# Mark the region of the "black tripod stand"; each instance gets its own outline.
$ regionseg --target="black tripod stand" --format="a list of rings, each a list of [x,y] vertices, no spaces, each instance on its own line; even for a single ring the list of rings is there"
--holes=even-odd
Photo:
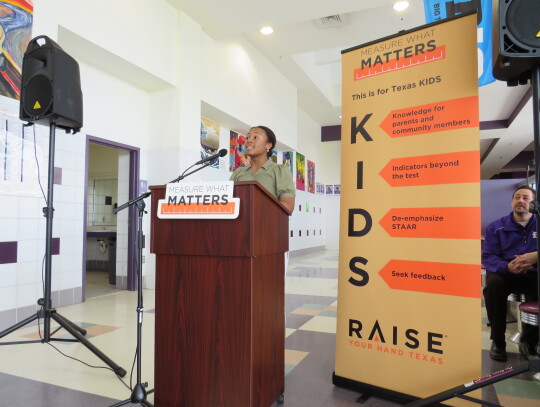
[[[44,322],[44,336],[39,340],[7,342],[1,342],[0,345],[24,344],[29,343],[48,343],[52,341],[79,342],[85,346],[105,363],[119,376],[124,377],[127,372],[115,363],[84,337],[86,331],[58,313],[52,306],[51,292],[52,262],[51,258],[52,252],[52,238],[53,216],[54,212],[53,203],[54,170],[55,134],[56,126],[55,122],[50,124],[49,143],[48,184],[47,207],[43,208],[43,212],[46,219],[46,240],[45,263],[44,290],[44,296],[36,302],[42,307],[37,313],[23,320],[0,333],[1,338],[34,321],[42,318]],[[61,329],[62,327],[76,339],[70,339],[52,338],[51,336]],[[51,318],[60,325],[55,331],[51,333]]]
[[[142,254],[144,241],[143,230],[143,216],[145,212],[145,204],[144,199],[151,195],[151,192],[146,192],[138,197],[122,205],[114,210],[115,213],[133,205],[137,206],[139,212],[138,217],[138,231],[137,235],[138,249],[138,264],[137,268],[138,280],[137,325],[137,345],[136,350],[137,372],[137,381],[134,387],[130,398],[113,405],[112,407],[120,406],[131,403],[134,403],[152,407],[152,405],[146,400],[147,394],[152,393],[146,391],[147,384],[141,383],[141,358],[142,336],[142,327],[144,307],[143,308],[142,277]]]
[[[114,212],[117,213],[122,210],[133,205],[137,206],[139,212],[138,217],[138,231],[137,235],[138,249],[138,265],[137,269],[138,275],[138,286],[137,290],[138,294],[137,311],[137,343],[136,350],[137,372],[137,381],[134,387],[130,398],[115,404],[109,407],[119,407],[130,403],[139,404],[152,407],[152,404],[146,400],[147,395],[153,392],[153,390],[146,392],[147,383],[142,383],[141,377],[142,327],[144,307],[143,308],[142,279],[142,261],[144,242],[143,227],[143,217],[146,212],[144,199],[150,196],[152,192],[146,192],[122,205],[115,209]],[[214,163],[217,157],[209,157],[210,159],[203,160],[189,167],[188,170],[195,165],[204,163],[204,165],[186,174],[187,169],[183,174],[168,183],[175,183],[196,172]]]
[[[450,389],[429,397],[407,404],[407,407],[425,407],[432,406],[442,401],[454,398],[459,398],[463,399],[486,406],[499,407],[498,405],[466,396],[463,394],[476,390],[517,375],[521,373],[529,372],[536,373],[540,372],[540,359],[535,358],[514,368],[510,367],[494,373],[483,378],[475,380],[469,383]],[[540,155],[540,66],[536,66],[531,69],[531,83],[533,90],[533,106],[534,148],[536,183],[535,187],[536,193],[535,205],[534,213],[538,215],[538,209],[540,206],[538,202],[539,193]],[[540,220],[537,216],[537,235],[540,236]],[[540,254],[540,237],[537,241],[537,250]],[[538,280],[538,291],[540,299],[540,277]],[[537,348],[537,354],[540,355],[540,342]],[[540,334],[540,324],[538,328]]]

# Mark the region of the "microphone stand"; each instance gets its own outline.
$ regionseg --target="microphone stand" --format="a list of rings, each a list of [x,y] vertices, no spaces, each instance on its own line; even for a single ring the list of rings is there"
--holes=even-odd
[[[141,361],[142,347],[142,329],[144,306],[143,307],[142,276],[142,262],[144,242],[143,227],[143,216],[146,212],[145,209],[146,205],[144,199],[152,195],[150,190],[116,208],[113,213],[117,213],[135,204],[138,209],[138,222],[137,243],[138,247],[137,284],[137,328],[137,344],[136,349],[137,371],[137,381],[134,387],[130,398],[115,404],[109,407],[117,407],[132,403],[150,407],[154,407],[147,399],[147,395],[153,393],[154,389],[147,391],[148,383],[142,383],[141,379],[142,365]],[[205,162],[202,166],[186,174],[185,172],[197,164],[190,166],[183,174],[168,183],[175,183],[200,170],[212,165],[218,157],[216,159]]]
[[[175,183],[180,181],[192,174],[211,165],[213,165],[219,158],[220,157],[216,157],[215,159],[205,162],[204,165],[186,174],[186,171],[198,164],[194,164],[186,169],[180,176],[169,182],[170,183]]]
[[[142,252],[144,241],[144,237],[142,228],[143,224],[143,216],[146,212],[144,199],[151,195],[151,191],[142,194],[138,197],[125,203],[113,211],[116,213],[135,204],[139,210],[138,219],[139,219],[137,236],[138,254],[138,266],[137,264],[138,282],[137,323],[137,344],[136,348],[137,370],[137,381],[130,398],[113,405],[112,407],[121,406],[130,403],[137,403],[146,406],[153,407],[146,399],[147,395],[154,390],[147,392],[146,388],[148,384],[141,382],[141,355],[142,333],[142,324],[144,308],[143,305],[142,280]]]

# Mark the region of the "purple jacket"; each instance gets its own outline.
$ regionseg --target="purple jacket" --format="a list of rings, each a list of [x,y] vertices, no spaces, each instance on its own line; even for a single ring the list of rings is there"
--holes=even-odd
[[[526,226],[522,226],[513,219],[513,212],[489,224],[486,229],[485,237],[482,247],[482,263],[488,272],[509,273],[507,266],[510,261],[514,259],[516,255],[537,251],[537,246],[536,215],[533,214]],[[536,272],[536,267],[532,267],[526,274]]]

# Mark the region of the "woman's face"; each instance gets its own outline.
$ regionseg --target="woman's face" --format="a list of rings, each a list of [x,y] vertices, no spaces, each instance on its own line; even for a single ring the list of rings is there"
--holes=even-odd
[[[246,136],[245,148],[246,154],[251,157],[256,157],[262,155],[266,156],[267,152],[271,147],[273,145],[269,142],[265,131],[256,127],[251,129]]]

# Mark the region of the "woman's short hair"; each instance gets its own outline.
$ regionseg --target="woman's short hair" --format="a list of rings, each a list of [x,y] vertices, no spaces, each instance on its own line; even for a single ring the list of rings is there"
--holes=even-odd
[[[271,144],[272,145],[270,149],[267,154],[267,155],[269,159],[272,155],[272,151],[275,147],[277,141],[276,138],[275,133],[269,128],[265,126],[260,125],[258,126],[253,127],[255,128],[259,128],[263,130],[267,136],[268,140]]]

